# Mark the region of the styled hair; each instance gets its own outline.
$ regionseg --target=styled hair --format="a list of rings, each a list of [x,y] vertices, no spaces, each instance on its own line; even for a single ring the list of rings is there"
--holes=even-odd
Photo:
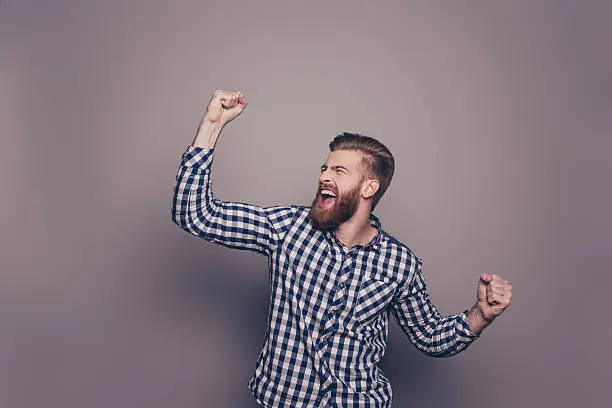
[[[379,188],[372,198],[372,211],[387,189],[391,181],[394,171],[394,160],[393,156],[387,147],[377,140],[371,137],[354,133],[343,132],[342,134],[338,135],[330,142],[329,147],[331,152],[338,150],[353,150],[361,152],[364,155],[361,163],[362,177],[376,179],[379,181]]]

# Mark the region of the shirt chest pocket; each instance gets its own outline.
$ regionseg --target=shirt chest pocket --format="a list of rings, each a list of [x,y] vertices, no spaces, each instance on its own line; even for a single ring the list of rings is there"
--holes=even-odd
[[[383,276],[373,276],[369,275],[363,277],[357,292],[353,313],[354,317],[361,326],[369,323],[374,320],[391,302],[396,289],[398,285],[395,281]]]

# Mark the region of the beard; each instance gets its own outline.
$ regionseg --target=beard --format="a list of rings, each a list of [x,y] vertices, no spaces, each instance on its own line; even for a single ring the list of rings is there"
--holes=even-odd
[[[312,203],[310,211],[310,221],[313,227],[318,229],[325,230],[334,229],[344,222],[351,218],[356,211],[359,203],[360,193],[360,185],[358,182],[355,187],[341,194],[339,193],[337,197],[333,199],[333,204],[329,207],[322,206],[322,200],[321,189],[319,189]]]

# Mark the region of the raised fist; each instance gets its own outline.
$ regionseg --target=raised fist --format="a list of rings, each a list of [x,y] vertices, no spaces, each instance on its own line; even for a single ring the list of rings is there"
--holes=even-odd
[[[212,124],[217,124],[224,125],[239,115],[247,105],[248,101],[240,91],[232,91],[216,90],[208,104],[205,114],[202,121]]]
[[[512,285],[502,277],[495,274],[485,274],[481,275],[479,282],[477,294],[477,304],[483,317],[488,321],[491,321],[501,314],[509,305],[512,297]]]

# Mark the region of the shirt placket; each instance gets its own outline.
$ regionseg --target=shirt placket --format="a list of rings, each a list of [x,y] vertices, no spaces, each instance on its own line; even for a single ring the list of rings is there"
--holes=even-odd
[[[329,305],[319,337],[318,350],[319,357],[323,363],[326,372],[322,373],[323,382],[321,391],[322,393],[317,400],[317,403],[324,407],[331,406],[330,398],[334,385],[329,370],[329,354],[330,338],[338,331],[340,314],[345,307],[348,300],[347,291],[352,275],[357,247],[349,251],[331,238],[330,245],[335,261],[334,267],[335,283],[330,297],[332,300]]]

